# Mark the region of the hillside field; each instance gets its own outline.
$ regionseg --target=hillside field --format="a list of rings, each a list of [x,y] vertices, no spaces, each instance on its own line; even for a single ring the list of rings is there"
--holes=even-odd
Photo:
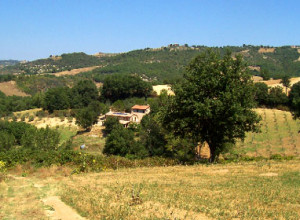
[[[152,167],[108,169],[104,165],[99,173],[90,173],[72,174],[74,168],[69,166],[52,166],[48,168],[35,168],[29,164],[19,165],[9,170],[6,181],[0,182],[0,219],[300,219],[300,164],[299,155],[300,149],[299,120],[295,121],[289,112],[272,109],[255,109],[262,117],[260,133],[248,133],[244,142],[239,142],[232,153],[238,157],[244,156],[269,158],[275,155],[292,156],[292,159],[280,161],[280,156],[275,160],[263,159],[253,162],[247,162],[243,161],[219,164],[197,164],[189,166]],[[73,146],[76,150],[81,144],[86,143],[86,148],[83,152],[94,154],[101,154],[106,139],[102,137],[102,126],[95,126],[91,132],[76,134],[79,128],[75,125],[73,120],[56,117],[35,118],[29,122],[28,118],[35,115],[40,109],[14,113],[19,117],[26,115],[25,121],[43,128],[48,124],[61,132],[61,143],[73,136]]]
[[[1,82],[0,85],[0,91],[1,91],[7,96],[14,96],[12,95],[19,96],[29,96],[29,95],[20,90],[17,86],[15,81],[11,81],[7,82]]]
[[[256,109],[257,113],[262,117],[261,124],[261,133],[248,133],[244,142],[238,142],[235,150],[236,154],[243,155],[251,156],[258,157],[256,156],[268,157],[277,154],[284,156],[289,156],[300,157],[300,135],[298,132],[300,129],[300,120],[293,120],[290,112],[273,109]]]
[[[248,133],[244,141],[245,142],[239,141],[231,153],[238,156],[263,157],[269,158],[273,155],[300,157],[300,135],[298,132],[300,129],[300,120],[293,120],[292,116],[290,112],[273,109],[265,109],[261,108],[255,110],[262,118],[261,123],[261,133]],[[25,122],[35,125],[39,128],[49,126],[53,128],[59,128],[65,136],[64,139],[73,136],[73,146],[79,148],[77,147],[83,144],[87,145],[85,151],[95,154],[102,154],[102,150],[105,144],[105,139],[102,131],[104,127],[100,125],[94,125],[91,131],[75,135],[80,128],[75,124],[75,118],[55,117],[35,117],[36,114],[40,109],[31,110],[23,111],[14,113],[14,114],[19,122],[23,116]],[[32,121],[29,121],[29,117],[33,117]]]

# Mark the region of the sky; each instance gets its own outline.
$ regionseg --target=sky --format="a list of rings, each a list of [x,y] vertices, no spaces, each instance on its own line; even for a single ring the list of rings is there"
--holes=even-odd
[[[276,46],[291,45],[300,45],[300,0],[295,0],[0,0],[0,60],[5,59],[30,60],[49,57],[49,55],[59,55],[63,53],[82,52],[89,54],[100,52],[113,53],[122,52],[149,47],[154,48],[174,43],[194,45],[219,46],[225,46],[230,45],[239,46],[243,44]]]

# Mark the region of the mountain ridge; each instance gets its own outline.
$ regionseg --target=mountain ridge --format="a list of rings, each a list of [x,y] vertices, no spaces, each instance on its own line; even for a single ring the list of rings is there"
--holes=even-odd
[[[50,56],[44,59],[40,59],[24,63],[18,63],[14,65],[6,66],[0,69],[0,74],[18,74],[23,73],[27,74],[54,73],[76,69],[95,66],[102,66],[84,74],[86,76],[91,76],[97,81],[101,81],[106,74],[137,74],[151,81],[163,81],[174,80],[180,78],[185,70],[185,68],[192,59],[200,53],[207,49],[217,50],[222,55],[228,50],[232,51],[233,56],[238,54],[242,55],[249,67],[250,74],[261,76],[263,72],[267,71],[272,78],[279,78],[285,75],[296,76],[300,76],[300,46],[283,46],[279,47],[246,45],[240,46],[209,47],[201,45],[187,45],[172,44],[158,48],[147,48],[121,53],[98,53],[93,55],[89,55],[82,52],[77,53],[63,54],[59,56]]]

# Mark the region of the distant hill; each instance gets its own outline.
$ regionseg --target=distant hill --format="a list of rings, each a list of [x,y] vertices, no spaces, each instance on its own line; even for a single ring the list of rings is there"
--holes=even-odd
[[[19,63],[21,61],[15,60],[0,60],[0,69],[5,67],[8,66],[15,65]]]
[[[82,74],[78,71],[79,75],[86,77],[91,77],[96,81],[102,81],[107,74],[113,74],[118,73],[123,74],[127,73],[140,75],[145,80],[161,83],[161,82],[168,83],[181,78],[185,68],[192,59],[201,52],[210,47],[195,45],[190,46],[185,45],[172,44],[168,46],[159,48],[148,48],[117,54],[112,54],[98,53],[94,55],[88,55],[84,53],[79,53],[63,54],[59,56],[51,56],[48,58],[25,63],[20,63],[0,69],[0,73],[25,73],[29,74],[52,73],[87,67],[98,66],[102,66]],[[260,76],[263,71],[267,70],[272,78],[279,78],[283,75],[300,76],[300,46],[284,46],[280,47],[260,46],[244,45],[242,46],[211,47],[211,49],[219,51],[222,56],[228,49],[232,51],[234,56],[236,54],[241,54],[249,65],[249,69],[252,74]]]
[[[59,56],[54,56],[50,55],[49,58],[44,59],[40,59],[30,62],[25,62],[16,64],[16,65],[3,68],[2,71],[0,68],[0,73],[4,74],[11,73],[19,73],[32,74],[49,73],[53,73],[75,69],[86,67],[101,65],[101,58],[80,52],[82,53],[77,53],[63,54]]]
[[[104,77],[103,74],[124,73],[128,73],[141,75],[146,80],[157,80],[161,82],[165,81],[169,83],[181,77],[184,72],[187,65],[194,57],[204,50],[209,48],[205,46],[169,45],[170,46],[154,49],[148,48],[141,50],[137,50],[126,53],[120,54],[110,57],[105,57],[103,62],[107,65],[101,68],[96,69],[89,73],[93,76],[95,80],[101,81]],[[250,72],[254,75],[261,75],[262,70],[267,70],[272,78],[278,78],[286,74],[292,76],[300,76],[300,47],[285,46],[283,47],[267,47],[247,45],[239,47],[228,46],[224,47],[214,47],[211,49],[219,51],[222,56],[228,49],[232,51],[233,55],[240,54],[244,57],[245,61],[248,63]]]
[[[0,64],[1,66],[5,66],[14,65],[20,62],[21,61],[15,60],[0,60]]]

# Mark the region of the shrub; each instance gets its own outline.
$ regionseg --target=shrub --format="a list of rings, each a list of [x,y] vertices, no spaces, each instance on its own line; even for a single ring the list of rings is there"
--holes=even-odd
[[[130,158],[142,158],[148,155],[147,151],[143,145],[138,143],[134,140],[134,132],[128,129],[126,129],[122,127],[118,127],[113,129],[107,138],[103,152],[104,153],[109,155],[113,155],[126,156]]]
[[[52,130],[48,127],[45,128],[37,129],[35,128],[27,129],[21,140],[21,144],[24,148],[33,149],[37,149],[46,151],[50,150],[54,150],[58,149],[59,139],[59,134],[56,130]]]

